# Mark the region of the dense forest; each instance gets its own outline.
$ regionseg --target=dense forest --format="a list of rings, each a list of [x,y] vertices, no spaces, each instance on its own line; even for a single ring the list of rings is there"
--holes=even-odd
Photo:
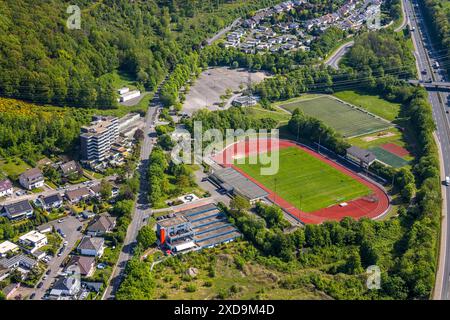
[[[0,96],[17,98],[33,102],[80,107],[111,108],[117,104],[111,77],[111,73],[118,70],[131,76],[136,79],[149,90],[154,89],[161,80],[192,50],[200,48],[202,41],[214,32],[225,26],[237,17],[276,1],[236,0],[210,3],[203,1],[143,1],[109,0],[100,1],[80,0],[73,2],[57,0],[7,0],[0,3]],[[69,30],[65,24],[70,15],[66,11],[69,5],[77,4],[81,10],[81,30]]]
[[[92,114],[91,110],[84,110],[73,108],[66,108],[39,106],[12,99],[6,99],[0,98],[0,157],[19,156],[33,166],[44,153],[48,156],[53,154],[68,153],[74,152],[79,134],[81,126],[90,122]]]

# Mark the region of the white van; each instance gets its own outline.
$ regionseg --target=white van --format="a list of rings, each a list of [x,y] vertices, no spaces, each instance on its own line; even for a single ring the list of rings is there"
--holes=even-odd
[[[447,176],[445,181],[445,185],[448,186],[450,186],[450,177],[448,176]]]

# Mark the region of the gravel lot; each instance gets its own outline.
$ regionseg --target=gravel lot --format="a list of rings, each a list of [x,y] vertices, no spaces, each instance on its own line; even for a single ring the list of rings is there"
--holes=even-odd
[[[242,69],[231,69],[224,67],[217,68],[211,68],[203,72],[195,82],[186,96],[186,100],[183,106],[183,112],[191,115],[196,111],[205,107],[208,106],[208,109],[212,111],[222,109],[218,105],[221,101],[220,96],[225,94],[227,89],[231,89],[233,92],[240,91],[240,85],[243,84],[246,88],[249,72]],[[251,77],[252,83],[258,83],[269,76],[262,72],[252,72]]]

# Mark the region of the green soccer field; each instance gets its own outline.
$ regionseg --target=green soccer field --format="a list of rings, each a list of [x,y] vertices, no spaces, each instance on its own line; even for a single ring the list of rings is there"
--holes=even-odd
[[[366,134],[383,130],[391,127],[390,123],[382,120],[364,111],[354,108],[335,99],[327,96],[323,96],[321,97],[308,100],[296,101],[281,105],[279,106],[291,112],[298,108],[307,115],[318,119],[322,121],[327,125],[333,128],[345,137],[352,137]]]
[[[280,164],[278,173],[270,176],[264,176],[260,174],[261,165],[257,164],[236,164],[236,166],[284,199],[292,204],[297,208],[304,212],[311,212],[340,203],[353,200],[370,194],[371,190],[366,186],[358,181],[348,176],[304,151],[295,147],[288,147],[274,153],[279,153]]]

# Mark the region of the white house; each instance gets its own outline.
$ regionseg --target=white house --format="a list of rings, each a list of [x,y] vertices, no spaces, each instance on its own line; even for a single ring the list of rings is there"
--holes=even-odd
[[[101,257],[104,251],[104,238],[84,236],[77,248],[79,253],[82,255],[91,256]]]
[[[9,252],[17,252],[19,249],[19,247],[15,244],[9,241],[5,241],[1,243],[0,244],[0,258],[2,258],[6,256]]]
[[[4,179],[6,180],[0,180],[0,197],[9,196],[13,194],[13,186],[10,180],[8,179]]]
[[[20,243],[28,248],[26,249],[32,253],[44,246],[47,245],[48,241],[47,237],[39,232],[35,230],[34,230],[32,231],[31,231],[26,234],[19,237],[19,243]]]
[[[30,190],[37,188],[43,187],[44,185],[44,177],[41,171],[37,168],[32,168],[23,173],[19,176],[19,181],[22,186],[27,189]]]
[[[77,277],[68,277],[66,278],[61,278],[56,281],[50,292],[50,295],[58,297],[63,296],[73,296],[79,292],[80,291],[81,283],[80,279]]]

